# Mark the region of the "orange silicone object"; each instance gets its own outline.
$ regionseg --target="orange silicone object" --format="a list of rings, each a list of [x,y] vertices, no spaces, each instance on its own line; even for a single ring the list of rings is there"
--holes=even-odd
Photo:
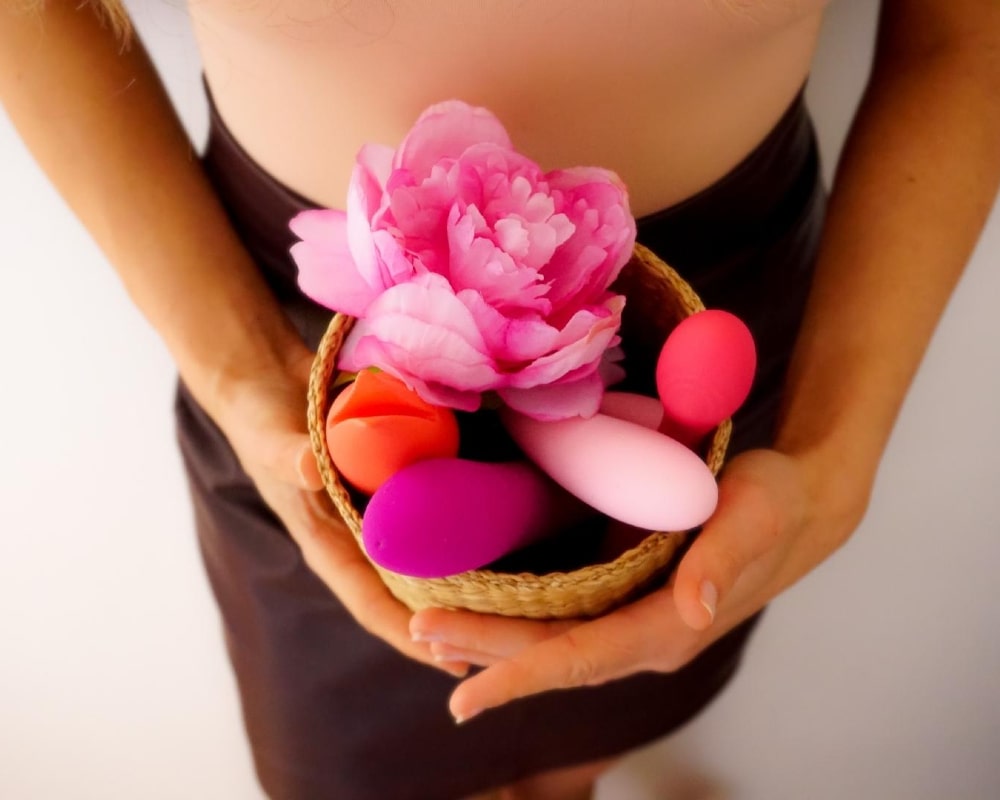
[[[336,467],[343,477],[361,491],[371,495],[387,479],[407,465],[428,458],[455,457],[458,451],[459,433],[456,418],[450,409],[431,405],[389,373],[364,370],[334,401],[327,416],[326,430],[329,453]]]

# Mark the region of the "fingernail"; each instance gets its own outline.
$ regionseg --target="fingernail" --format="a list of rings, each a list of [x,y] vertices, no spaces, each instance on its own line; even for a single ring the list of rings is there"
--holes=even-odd
[[[443,639],[440,635],[421,631],[411,631],[411,638],[413,642],[434,643],[443,641]]]
[[[301,487],[307,488],[311,485],[307,474],[306,463],[306,459],[311,456],[311,448],[308,444],[303,446],[297,459],[296,468]]]
[[[308,481],[303,468],[300,463],[297,470],[299,480],[299,484],[301,488],[309,488],[309,481]]]
[[[454,677],[459,678],[465,678],[468,674],[471,667],[467,664],[455,664],[443,663],[440,667]]]
[[[714,621],[718,597],[718,592],[715,586],[708,580],[702,582],[700,590],[700,600],[701,604],[709,614],[710,622]]]
[[[470,720],[482,712],[479,710],[475,710],[465,713],[464,715],[456,714],[454,718],[456,725],[461,725]]]
[[[433,656],[434,660],[439,663],[444,663],[464,661],[465,659],[464,655],[456,653],[434,653]]]

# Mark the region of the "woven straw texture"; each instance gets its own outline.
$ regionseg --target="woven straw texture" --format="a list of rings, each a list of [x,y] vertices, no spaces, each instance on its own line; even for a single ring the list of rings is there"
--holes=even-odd
[[[640,544],[607,563],[595,564],[571,571],[539,575],[528,573],[504,573],[481,569],[442,578],[420,579],[397,574],[372,564],[392,594],[412,610],[428,607],[441,607],[528,618],[549,619],[596,616],[632,598],[664,577],[685,537],[683,532],[651,532]],[[648,249],[636,243],[632,258],[612,288],[627,297],[621,334],[631,354],[632,342],[645,349],[646,363],[655,364],[655,356],[670,330],[682,319],[705,308],[691,287],[671,268]],[[332,399],[332,388],[338,351],[354,320],[338,313],[331,321],[319,347],[311,372],[308,396],[308,423],[312,446],[327,491],[362,550],[361,528],[362,520],[332,463],[325,439],[325,422]],[[716,476],[722,466],[732,427],[728,419],[714,431],[705,453],[706,463]]]

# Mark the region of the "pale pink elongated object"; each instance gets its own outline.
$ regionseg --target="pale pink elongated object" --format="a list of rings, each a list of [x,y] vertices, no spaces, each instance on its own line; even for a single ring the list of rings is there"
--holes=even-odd
[[[422,460],[400,470],[377,489],[363,514],[362,537],[365,549],[374,562],[396,573],[423,578],[442,577],[482,567],[504,555],[557,532],[596,513],[555,484],[529,462],[487,463],[454,458]]]
[[[646,530],[667,531],[688,530],[704,523],[714,511],[718,500],[718,489],[712,472],[692,451],[669,437],[636,423],[599,413],[589,418],[580,417],[552,422],[538,421],[505,408],[501,417],[509,433],[525,453],[540,469],[574,496],[612,518]]]
[[[629,392],[617,391],[612,390],[604,392],[599,409],[601,413],[620,419],[626,420],[650,429],[657,430],[662,423],[664,412],[661,402],[656,398]]]
[[[664,418],[658,430],[693,449],[697,448],[707,433],[733,414],[744,402],[750,390],[756,368],[756,350],[750,330],[738,317],[726,311],[711,309],[688,316],[670,333],[661,350],[656,368],[657,391],[664,408]]]

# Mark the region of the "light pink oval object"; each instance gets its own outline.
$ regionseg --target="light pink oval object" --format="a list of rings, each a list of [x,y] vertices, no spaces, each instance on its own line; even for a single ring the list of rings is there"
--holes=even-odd
[[[600,413],[631,422],[656,431],[661,425],[664,415],[664,410],[662,404],[658,399],[635,393],[619,391],[605,391],[599,409]]]
[[[500,413],[506,428],[527,456],[557,483],[579,499],[610,517],[646,530],[665,531],[687,530],[705,522],[714,511],[718,498],[717,484],[711,471],[692,451],[669,437],[634,423],[599,413],[589,418],[576,418],[552,422],[537,421],[507,409]]]
[[[487,463],[454,458],[426,459],[403,468],[379,487],[370,500],[363,517],[362,538],[366,552],[379,565],[394,572],[420,578],[442,577],[481,567],[504,555],[593,515],[594,511],[568,494],[528,462]]]
[[[694,314],[681,321],[668,337],[661,350],[656,369],[657,390],[664,408],[664,416],[660,431],[695,449],[707,433],[733,414],[743,403],[749,392],[756,368],[756,352],[752,336],[746,325],[737,317],[729,312],[713,309]]]

